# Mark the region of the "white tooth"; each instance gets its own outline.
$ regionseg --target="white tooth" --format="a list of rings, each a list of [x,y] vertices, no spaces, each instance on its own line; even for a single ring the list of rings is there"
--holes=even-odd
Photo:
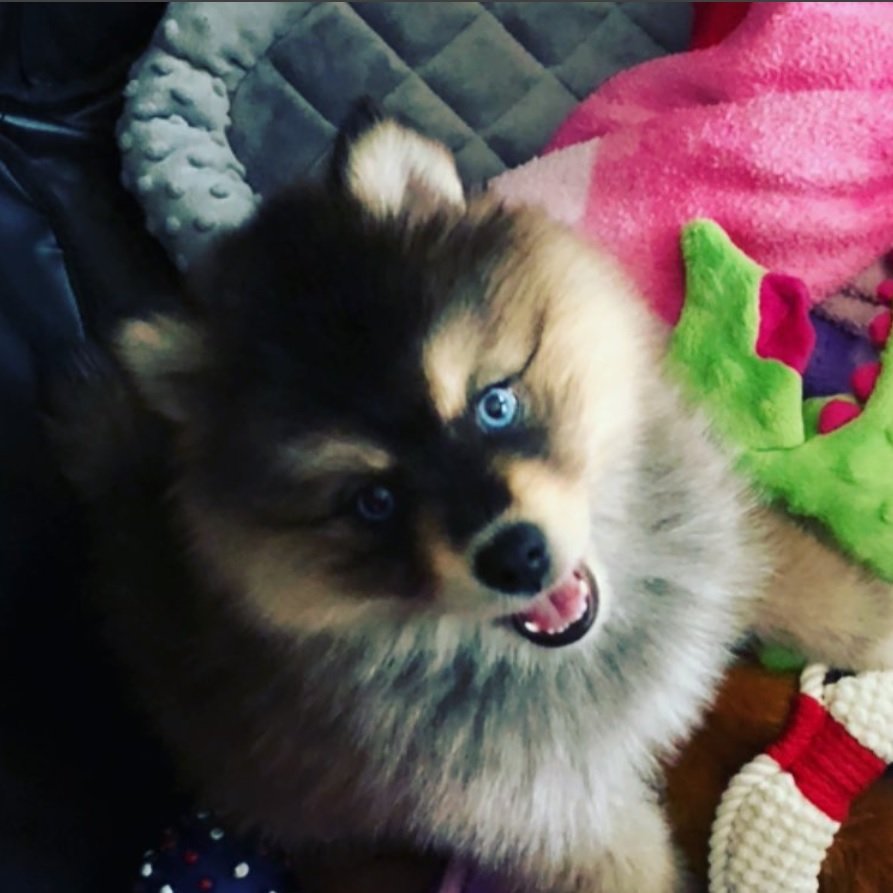
[[[543,632],[537,624],[532,621],[524,621],[524,628],[529,632],[533,634],[539,634]]]

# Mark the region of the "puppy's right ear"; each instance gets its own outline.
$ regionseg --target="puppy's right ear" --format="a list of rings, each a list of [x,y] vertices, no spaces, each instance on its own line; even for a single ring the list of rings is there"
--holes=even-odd
[[[370,96],[364,96],[353,105],[337,133],[331,158],[329,174],[334,185],[346,190],[350,189],[349,181],[351,158],[351,152],[360,138],[385,121],[387,116],[381,107]]]
[[[406,214],[422,218],[444,208],[463,209],[465,204],[464,191],[453,156],[444,145],[428,138],[388,117],[370,100],[366,99],[356,105],[340,132],[334,149],[331,174],[336,185],[354,197],[368,210],[378,216]]]
[[[193,325],[175,317],[158,315],[148,320],[141,319],[128,321],[119,331],[115,345],[116,353],[124,366],[130,373],[139,391],[150,406],[161,415],[175,422],[182,422],[187,418],[194,399],[198,376],[208,361],[207,347],[203,339]]]

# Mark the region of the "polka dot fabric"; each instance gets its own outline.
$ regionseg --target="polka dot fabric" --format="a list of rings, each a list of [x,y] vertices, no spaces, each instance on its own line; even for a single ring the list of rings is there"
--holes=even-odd
[[[146,853],[138,872],[139,876],[132,889],[133,893],[300,893],[300,888],[292,879],[287,862],[255,839],[231,834],[218,824],[211,813],[201,812],[186,818],[164,831],[158,848]]]

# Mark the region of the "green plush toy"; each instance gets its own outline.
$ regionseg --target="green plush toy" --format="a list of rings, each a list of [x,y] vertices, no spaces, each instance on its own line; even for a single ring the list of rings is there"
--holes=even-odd
[[[893,376],[883,367],[863,412],[829,433],[819,433],[818,419],[828,400],[852,399],[848,397],[803,400],[802,376],[796,369],[781,360],[761,357],[756,349],[760,333],[760,287],[767,272],[736,248],[720,227],[709,221],[695,221],[686,227],[681,238],[687,277],[687,293],[682,315],[671,339],[670,360],[692,396],[709,410],[717,429],[740,454],[741,466],[766,501],[784,507],[790,514],[819,522],[846,553],[885,580],[893,582]],[[883,350],[882,363],[891,355],[890,341]]]

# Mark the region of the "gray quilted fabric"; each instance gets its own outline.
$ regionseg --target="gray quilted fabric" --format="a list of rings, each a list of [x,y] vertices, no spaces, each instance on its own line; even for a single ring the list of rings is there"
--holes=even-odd
[[[460,171],[468,181],[483,181],[534,156],[570,110],[608,76],[625,67],[684,45],[688,35],[688,5],[643,3],[493,3],[431,2],[417,3],[306,4],[306,13],[292,32],[271,48],[265,65],[254,70],[234,95],[232,145],[249,170],[249,179],[260,192],[322,164],[339,122],[359,94],[367,93],[423,131],[445,142],[455,153]],[[254,119],[258,99],[276,93],[277,101],[264,117],[272,131],[243,126]]]
[[[339,123],[358,96],[369,95],[404,120],[449,145],[467,182],[480,183],[537,155],[558,124],[578,102],[616,71],[686,45],[691,25],[688,3],[533,2],[297,3],[171,3],[148,51],[135,67],[119,132],[125,183],[134,189],[146,209],[148,223],[183,269],[224,228],[238,224],[252,209],[258,197],[301,176],[318,174],[326,160]]]

